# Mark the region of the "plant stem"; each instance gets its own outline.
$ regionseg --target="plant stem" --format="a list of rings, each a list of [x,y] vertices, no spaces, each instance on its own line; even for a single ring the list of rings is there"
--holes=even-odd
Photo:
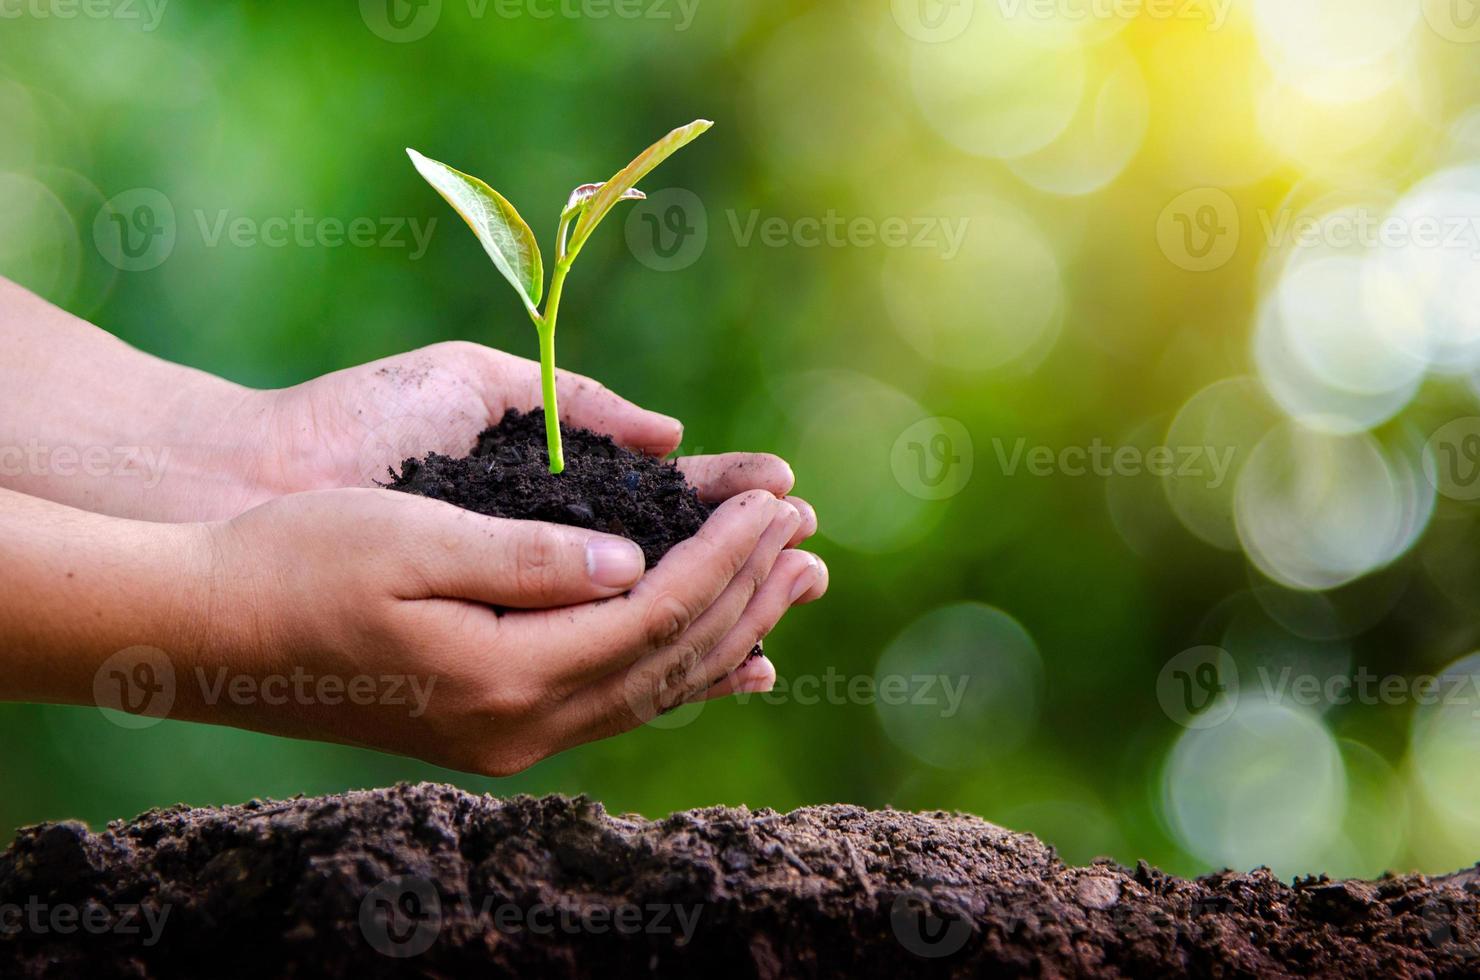
[[[560,474],[565,467],[559,421],[556,387],[554,344],[557,315],[564,279],[570,267],[568,261],[557,261],[554,271],[543,317],[536,321],[539,342],[543,403],[545,415],[549,471],[553,474]]]

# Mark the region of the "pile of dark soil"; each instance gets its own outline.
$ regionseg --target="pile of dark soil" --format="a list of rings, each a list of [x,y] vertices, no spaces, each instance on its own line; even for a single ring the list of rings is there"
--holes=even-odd
[[[650,568],[673,546],[695,534],[711,512],[675,465],[619,446],[609,437],[586,429],[561,426],[567,468],[557,476],[549,473],[542,409],[525,414],[510,408],[498,425],[483,431],[469,456],[458,459],[434,453],[423,459],[406,459],[399,474],[392,471],[391,489],[424,495],[492,516],[553,522],[626,536],[641,546]]]
[[[1411,875],[1369,882],[1302,879],[1288,886],[1265,870],[1180,880],[1144,865],[1067,867],[1040,841],[961,814],[871,811],[847,805],[809,807],[788,814],[721,807],[678,813],[659,821],[613,816],[586,799],[474,796],[448,786],[420,785],[215,809],[169,808],[93,833],[75,822],[25,828],[0,859],[0,975],[28,977],[488,976],[863,977],[947,976],[1126,977],[1460,977],[1480,973],[1480,887],[1475,869],[1437,878]]]

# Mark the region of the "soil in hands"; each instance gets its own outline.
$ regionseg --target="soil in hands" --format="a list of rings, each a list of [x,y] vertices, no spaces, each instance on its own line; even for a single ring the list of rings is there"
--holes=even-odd
[[[711,511],[674,464],[618,446],[610,437],[582,428],[561,427],[567,468],[560,475],[549,474],[543,410],[524,413],[510,408],[500,422],[482,433],[469,455],[460,459],[433,453],[422,459],[406,459],[399,473],[392,472],[389,488],[442,500],[486,515],[560,523],[628,537],[642,547],[649,569],[672,547],[697,533]]]

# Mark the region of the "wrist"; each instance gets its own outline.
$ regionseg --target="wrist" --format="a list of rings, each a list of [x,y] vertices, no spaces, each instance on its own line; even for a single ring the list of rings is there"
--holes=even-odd
[[[192,523],[135,525],[150,528],[146,544],[139,540],[133,550],[140,564],[134,569],[136,589],[129,598],[132,608],[118,609],[99,622],[100,636],[81,647],[88,652],[80,664],[87,676],[73,680],[74,696],[55,698],[110,709],[126,728],[151,722],[125,720],[122,715],[202,721],[212,720],[212,713],[201,695],[202,681],[236,654],[229,644],[235,634],[220,587],[225,577],[215,542],[213,524]]]
[[[250,573],[229,550],[230,523],[151,525],[159,530],[148,565],[157,573],[146,577],[137,600],[146,611],[144,628],[134,625],[124,637],[113,636],[98,649],[89,702],[116,711],[182,720],[232,723],[229,700],[222,700],[218,684],[222,669],[245,672],[258,658],[258,591],[247,579]]]

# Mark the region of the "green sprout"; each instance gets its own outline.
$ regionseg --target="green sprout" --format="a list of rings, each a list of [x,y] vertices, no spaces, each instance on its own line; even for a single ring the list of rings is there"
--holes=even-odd
[[[481,180],[406,148],[415,168],[463,218],[476,235],[498,271],[516,289],[538,332],[549,469],[552,474],[562,473],[564,465],[555,383],[554,340],[558,310],[565,279],[573,262],[597,225],[619,201],[646,198],[634,185],[668,157],[711,127],[712,122],[700,119],[669,132],[603,184],[583,184],[573,190],[561,212],[556,238],[556,259],[543,314],[538,307],[545,290],[542,259],[535,236],[513,205]]]

